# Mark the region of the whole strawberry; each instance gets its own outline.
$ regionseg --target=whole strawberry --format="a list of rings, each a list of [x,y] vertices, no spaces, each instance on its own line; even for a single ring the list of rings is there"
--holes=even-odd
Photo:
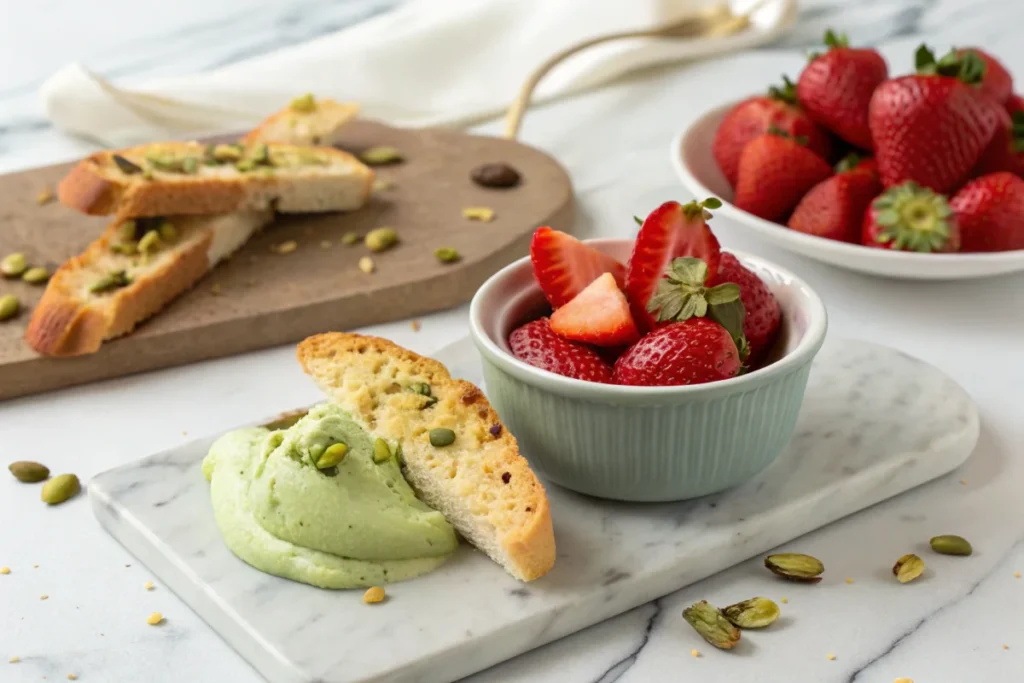
[[[847,142],[864,149],[872,149],[871,134],[868,123],[868,109],[875,88],[889,77],[886,61],[876,50],[868,48],[850,48],[845,34],[836,35],[831,29],[826,31],[824,41],[828,49],[825,53],[815,56],[802,72],[797,83],[797,96],[801,105],[815,122],[834,133]]]
[[[989,97],[997,103],[1003,104],[1013,95],[1013,84],[1012,77],[1005,67],[992,55],[976,47],[959,48],[953,53],[958,57],[962,57],[969,52],[973,53],[983,61],[985,65],[984,73],[980,83],[979,90],[983,95]]]
[[[864,218],[861,243],[870,247],[926,253],[935,252],[953,252],[958,250],[960,245],[960,234],[956,218],[946,198],[929,189],[908,182],[887,190],[872,202]]]
[[[950,201],[950,206],[955,214],[959,226],[961,241],[961,251],[972,252],[985,252],[1024,249],[1024,180],[1011,173],[1001,172],[980,177],[966,184]]]
[[[518,328],[511,333],[508,341],[510,349],[515,357],[535,367],[568,377],[592,382],[609,383],[613,380],[610,366],[592,349],[584,345],[562,339],[551,330],[549,318],[540,318]]]
[[[932,52],[922,45],[916,55],[917,73],[884,82],[874,91],[869,108],[869,121],[876,159],[883,184],[890,187],[909,181],[931,188],[938,192],[948,192],[963,182],[992,138],[999,123],[996,105],[987,98],[978,96],[977,89],[985,70],[984,62],[971,51],[960,57],[949,55],[937,62]]]
[[[819,156],[802,144],[803,140],[793,139],[778,131],[772,130],[748,143],[741,156],[734,200],[735,206],[764,219],[774,221],[784,220],[809,190],[823,180],[832,175],[832,168]]]
[[[614,367],[614,381],[618,384],[640,386],[668,386],[701,384],[736,377],[742,366],[737,348],[730,334],[719,324],[705,318],[692,318],[682,322],[672,323],[649,333],[620,356]]]
[[[1005,171],[1013,173],[1019,176],[1024,176],[1024,110],[1011,112],[998,110],[999,125],[995,134],[971,173],[971,177],[976,177],[987,174]]]
[[[809,116],[798,106],[795,86],[784,76],[784,87],[770,87],[767,96],[752,97],[736,105],[723,119],[715,134],[712,150],[715,160],[732,187],[737,183],[740,156],[747,143],[772,128],[783,131],[793,137],[806,138],[807,147],[823,158],[828,158],[831,150],[831,142],[827,133],[811,120]]]
[[[744,308],[743,335],[746,339],[749,349],[748,365],[756,365],[771,347],[777,336],[781,323],[781,311],[778,301],[764,282],[754,272],[742,265],[734,255],[723,251],[717,275],[710,284],[714,286],[725,283],[734,283],[739,286],[739,296]]]
[[[883,189],[872,160],[856,160],[856,155],[851,155],[837,167],[837,174],[817,184],[802,198],[788,220],[788,227],[801,233],[847,242],[859,243],[864,213],[872,201]]]

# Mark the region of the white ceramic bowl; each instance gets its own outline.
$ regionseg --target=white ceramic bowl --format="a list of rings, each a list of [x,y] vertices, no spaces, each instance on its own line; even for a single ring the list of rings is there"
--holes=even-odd
[[[925,254],[871,248],[804,234],[746,212],[730,204],[734,193],[713,158],[712,147],[715,131],[728,110],[737,103],[732,103],[709,111],[676,136],[670,150],[671,160],[684,186],[699,199],[714,195],[723,200],[723,206],[715,211],[715,222],[737,226],[770,241],[780,247],[810,258],[847,269],[874,275],[903,279],[924,280],[948,280],[981,278],[1024,271],[1024,250],[988,253]]]

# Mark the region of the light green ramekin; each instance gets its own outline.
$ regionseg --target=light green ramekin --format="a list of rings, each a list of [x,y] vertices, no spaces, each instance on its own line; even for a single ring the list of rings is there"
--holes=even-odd
[[[732,252],[767,283],[779,301],[783,314],[783,327],[770,365],[742,376],[712,384],[672,387],[632,387],[585,382],[543,371],[513,357],[506,341],[512,329],[544,313],[545,303],[526,257],[495,273],[475,294],[470,307],[470,332],[482,359],[487,396],[534,469],[546,479],[571,490],[598,497],[626,501],[677,501],[715,493],[748,480],[769,465],[790,442],[803,398],[811,363],[823,343],[828,323],[824,304],[805,282],[783,268],[754,256]],[[591,245],[624,261],[628,258],[633,241],[622,239],[589,240]]]

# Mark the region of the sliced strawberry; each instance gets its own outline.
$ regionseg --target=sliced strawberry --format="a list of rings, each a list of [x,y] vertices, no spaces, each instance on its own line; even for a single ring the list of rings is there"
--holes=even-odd
[[[612,379],[611,367],[597,352],[590,347],[560,338],[551,330],[549,318],[541,318],[524,325],[513,331],[508,340],[511,351],[515,357],[535,367],[564,376],[582,380],[603,383],[611,383]]]
[[[615,259],[581,242],[571,235],[544,226],[536,229],[531,243],[530,252],[535,278],[552,307],[556,309],[572,300],[588,285],[604,273],[611,273],[619,286],[624,283],[625,267]]]
[[[641,329],[652,329],[656,321],[647,310],[647,304],[656,290],[659,282],[674,259],[682,257],[692,257],[702,260],[706,264],[709,279],[714,277],[717,272],[720,255],[720,245],[705,221],[712,216],[706,209],[721,206],[720,200],[710,198],[702,202],[692,201],[684,206],[674,201],[666,202],[650,213],[639,230],[627,268],[624,288],[633,310],[634,319]]]
[[[632,344],[640,337],[633,319],[628,301],[616,284],[614,277],[606,272],[591,283],[571,301],[557,309],[550,317],[551,330],[566,339],[606,347]]]

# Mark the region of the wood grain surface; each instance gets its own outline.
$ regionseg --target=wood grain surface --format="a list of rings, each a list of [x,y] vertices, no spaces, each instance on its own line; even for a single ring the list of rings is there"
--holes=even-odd
[[[493,272],[527,253],[531,234],[539,224],[569,230],[573,216],[573,189],[564,168],[544,153],[513,141],[442,130],[403,130],[368,121],[350,123],[340,147],[356,153],[373,145],[394,145],[404,154],[403,163],[375,168],[378,178],[393,181],[393,188],[377,192],[363,209],[352,213],[282,216],[193,288],[129,336],[107,343],[94,355],[60,359],[40,357],[22,341],[23,332],[44,288],[16,280],[0,279],[0,294],[16,293],[24,309],[16,319],[0,323],[0,400],[93,381],[291,343],[318,332],[348,329],[426,314],[468,302],[479,285]],[[0,256],[22,251],[32,264],[55,267],[97,238],[110,217],[86,217],[53,201],[41,206],[35,201],[41,190],[54,188],[71,166],[67,163],[0,176]],[[507,162],[522,172],[523,182],[513,189],[487,189],[472,183],[469,171],[484,162]],[[362,234],[381,225],[395,228],[401,243],[387,252],[372,254],[362,245],[344,247],[339,238],[352,231]],[[469,221],[461,213],[468,206],[489,206],[497,214],[491,222]],[[457,248],[463,260],[446,266],[434,259],[434,249],[444,246]],[[277,254],[272,247],[289,239],[298,242],[298,248],[288,255]],[[371,256],[378,268],[370,275],[360,271],[357,264],[361,256]]]

